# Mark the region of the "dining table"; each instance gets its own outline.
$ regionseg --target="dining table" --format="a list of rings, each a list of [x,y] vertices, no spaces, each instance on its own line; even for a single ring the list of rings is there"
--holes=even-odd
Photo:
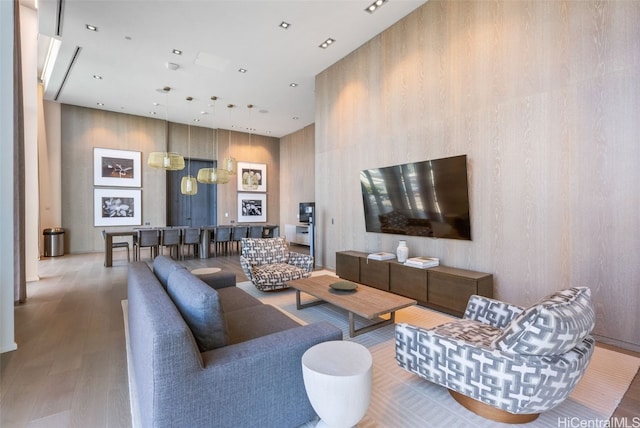
[[[105,230],[105,237],[104,241],[105,245],[105,256],[104,267],[111,267],[113,263],[113,237],[130,236],[134,237],[137,233],[137,231],[133,229],[123,229],[119,230]]]

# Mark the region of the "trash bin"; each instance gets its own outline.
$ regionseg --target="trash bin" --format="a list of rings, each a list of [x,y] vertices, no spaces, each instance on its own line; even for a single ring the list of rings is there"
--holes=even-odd
[[[64,228],[49,228],[43,230],[44,240],[44,256],[47,257],[64,256]]]

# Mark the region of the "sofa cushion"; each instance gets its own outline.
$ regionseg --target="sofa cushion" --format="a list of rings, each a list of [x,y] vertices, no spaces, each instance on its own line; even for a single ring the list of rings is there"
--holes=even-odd
[[[536,304],[526,309],[505,328],[500,336],[495,339],[494,346],[499,349],[504,351],[528,355],[559,355],[567,352],[579,344],[593,330],[595,323],[595,313],[592,306],[590,296],[590,289],[585,287],[575,287],[551,293]]]
[[[451,337],[476,346],[480,346],[490,348],[493,346],[493,341],[501,334],[502,330],[478,321],[466,319],[461,319],[454,321],[445,323],[434,328],[434,333],[447,337]]]
[[[278,309],[270,305],[260,305],[241,309],[225,314],[228,323],[229,339],[229,344],[234,344],[243,342],[300,326],[300,324],[290,318]]]
[[[222,307],[224,313],[232,312],[241,309],[254,306],[262,305],[261,301],[247,293],[241,289],[234,286],[235,287],[226,287],[217,290],[219,299],[221,301]]]
[[[217,291],[206,284],[198,278],[185,270],[176,270],[169,277],[167,288],[167,292],[180,312],[185,321],[190,328],[201,352],[221,347],[226,346],[228,339],[226,322],[224,317],[221,303]]]
[[[155,258],[153,262],[153,271],[156,276],[165,289],[167,288],[167,284],[169,277],[175,270],[180,269],[185,269],[185,267],[168,257],[160,255]]]

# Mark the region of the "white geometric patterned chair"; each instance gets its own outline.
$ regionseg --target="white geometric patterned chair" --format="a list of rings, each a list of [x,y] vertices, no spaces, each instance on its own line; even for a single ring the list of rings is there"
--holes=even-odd
[[[595,342],[591,334],[595,324],[595,314],[591,301],[590,288],[576,287],[555,292],[527,309],[492,299],[476,296],[470,298],[463,318],[429,329],[425,329],[403,323],[396,325],[396,359],[400,367],[436,384],[446,387],[454,398],[466,408],[486,418],[509,423],[525,423],[536,419],[539,414],[556,406],[566,399],[585,373],[594,349]]]
[[[292,280],[310,277],[313,266],[313,256],[289,251],[285,238],[279,237],[277,238],[241,238],[242,250],[240,258],[240,263],[245,274],[258,290],[265,291],[288,288],[285,282]]]

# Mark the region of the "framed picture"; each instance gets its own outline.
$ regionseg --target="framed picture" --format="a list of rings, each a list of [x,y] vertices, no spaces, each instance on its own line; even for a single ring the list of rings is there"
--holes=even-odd
[[[238,191],[246,191],[267,192],[267,175],[266,164],[239,162],[237,163]]]
[[[267,210],[266,194],[244,193],[238,193],[238,222],[266,222],[267,217],[266,208]]]
[[[141,225],[141,189],[116,189],[94,188],[94,226],[132,226]]]
[[[94,185],[98,186],[127,187],[141,187],[141,152],[98,148],[94,148]]]

